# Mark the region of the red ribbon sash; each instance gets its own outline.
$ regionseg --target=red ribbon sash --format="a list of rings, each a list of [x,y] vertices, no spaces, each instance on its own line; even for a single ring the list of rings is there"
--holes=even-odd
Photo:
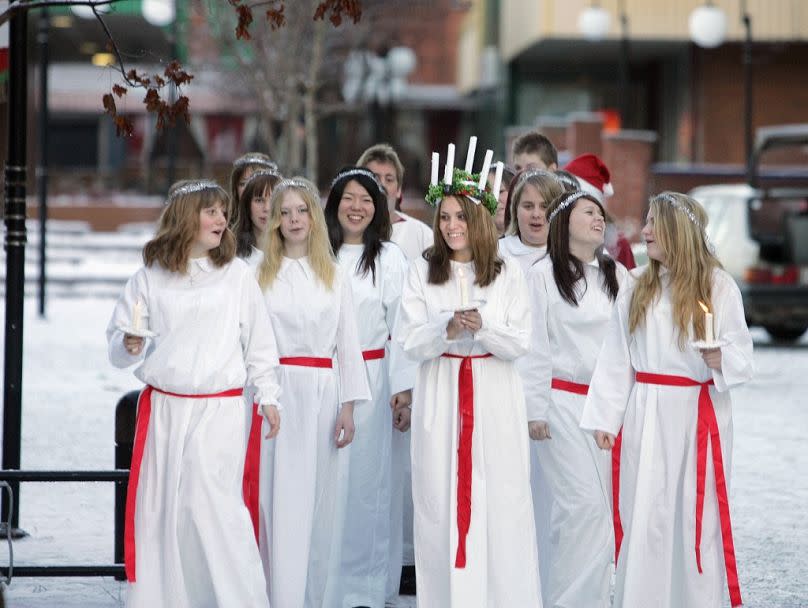
[[[324,368],[333,368],[333,363],[331,358],[298,356],[294,357],[281,357],[279,361],[281,365],[301,366],[305,367]]]
[[[384,347],[379,349],[363,351],[362,355],[364,360],[366,361],[382,359],[385,357],[385,351]]]
[[[458,544],[455,563],[455,568],[465,568],[466,562],[466,539],[470,525],[471,515],[472,467],[472,442],[474,423],[474,392],[472,360],[493,357],[490,353],[480,355],[466,356],[444,353],[442,357],[457,359],[461,359],[458,378],[458,386],[459,436],[457,452],[457,495],[456,513],[458,533]]]
[[[559,390],[572,393],[579,395],[587,395],[589,389],[589,385],[576,383],[569,381],[556,378],[552,378],[551,384],[551,388],[555,390]]]
[[[698,570],[702,574],[700,546],[705,493],[707,447],[709,442],[711,447],[720,522],[728,587],[732,606],[742,605],[731,526],[728,495],[722,457],[719,430],[711,397],[709,391],[709,386],[714,384],[713,380],[699,382],[686,377],[642,372],[636,372],[636,381],[641,383],[668,386],[687,387],[699,386],[697,429],[697,466],[695,551]]]
[[[124,548],[125,570],[128,581],[134,583],[136,578],[135,516],[138,484],[147,435],[151,412],[151,396],[154,391],[170,396],[182,398],[200,399],[224,397],[235,397],[243,395],[243,389],[239,388],[212,394],[194,395],[181,394],[160,390],[148,385],[140,394],[137,411],[135,436],[128,484],[125,514],[125,529]]]

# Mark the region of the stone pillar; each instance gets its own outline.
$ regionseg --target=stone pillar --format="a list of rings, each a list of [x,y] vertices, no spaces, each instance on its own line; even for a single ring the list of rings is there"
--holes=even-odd
[[[598,156],[602,156],[602,140],[603,120],[600,114],[587,112],[575,112],[568,115],[568,124],[566,130],[566,144],[571,159],[585,153],[591,153]]]
[[[642,226],[648,198],[651,178],[650,169],[655,153],[655,146],[659,136],[654,131],[632,130],[622,130],[615,133],[603,135],[602,159],[611,172],[611,180],[615,194],[607,200],[607,209],[630,241],[639,241],[639,232]]]

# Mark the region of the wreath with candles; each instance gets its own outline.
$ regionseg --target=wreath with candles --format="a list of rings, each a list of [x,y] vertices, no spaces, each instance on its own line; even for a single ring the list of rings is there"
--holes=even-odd
[[[443,182],[429,186],[425,197],[426,202],[432,207],[437,207],[443,198],[450,195],[465,196],[471,199],[474,203],[483,205],[491,215],[495,215],[498,203],[497,198],[486,188],[482,190],[479,188],[480,174],[469,173],[456,167],[453,171],[453,180],[451,185]]]

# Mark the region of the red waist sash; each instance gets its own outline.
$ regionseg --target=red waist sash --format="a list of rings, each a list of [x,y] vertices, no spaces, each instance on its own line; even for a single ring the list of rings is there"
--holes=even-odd
[[[474,390],[472,360],[492,357],[491,353],[465,356],[445,353],[440,356],[447,358],[461,359],[458,381],[459,438],[457,452],[457,495],[456,513],[458,533],[458,544],[455,563],[455,568],[465,568],[466,562],[466,538],[470,526],[471,512],[472,466],[472,440],[474,424]]]
[[[292,357],[280,357],[279,361],[281,365],[298,366],[320,368],[333,368],[333,362],[331,358],[302,356],[294,356]]]
[[[588,384],[581,384],[556,378],[552,378],[551,384],[551,388],[555,390],[559,390],[580,395],[587,395],[589,388]]]
[[[366,361],[382,359],[385,357],[385,348],[378,348],[380,349],[368,350],[362,352],[363,359]]]
[[[636,372],[636,382],[655,385],[682,387],[700,387],[698,400],[697,437],[697,453],[695,554],[699,573],[702,571],[700,545],[702,530],[702,519],[704,507],[707,451],[708,442],[711,446],[718,507],[728,588],[732,606],[742,605],[732,533],[728,497],[721,450],[719,430],[711,397],[708,388],[714,384],[713,380],[701,382],[682,376]]]
[[[128,582],[136,582],[135,514],[138,484],[147,435],[151,411],[151,393],[156,392],[175,397],[194,399],[201,399],[225,397],[237,397],[243,394],[243,388],[232,389],[212,394],[191,395],[174,393],[147,386],[140,394],[137,411],[135,436],[128,484],[125,514],[125,531],[124,546],[125,570]]]

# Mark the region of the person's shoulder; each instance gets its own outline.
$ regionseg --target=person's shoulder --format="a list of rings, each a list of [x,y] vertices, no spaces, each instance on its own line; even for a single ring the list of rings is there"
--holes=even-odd
[[[497,244],[500,255],[505,256],[511,257],[513,254],[512,248],[513,240],[519,238],[514,235],[506,235],[499,239],[498,240]]]
[[[402,248],[396,243],[392,241],[383,241],[382,244],[381,255],[383,259],[385,258],[393,260],[396,262],[400,262],[407,263],[407,258]]]
[[[647,270],[649,266],[648,264],[643,264],[645,265],[638,266],[632,269],[627,271],[630,278],[634,280],[638,279]]]
[[[717,266],[713,271],[712,280],[713,287],[723,292],[740,292],[736,281],[727,271]]]

